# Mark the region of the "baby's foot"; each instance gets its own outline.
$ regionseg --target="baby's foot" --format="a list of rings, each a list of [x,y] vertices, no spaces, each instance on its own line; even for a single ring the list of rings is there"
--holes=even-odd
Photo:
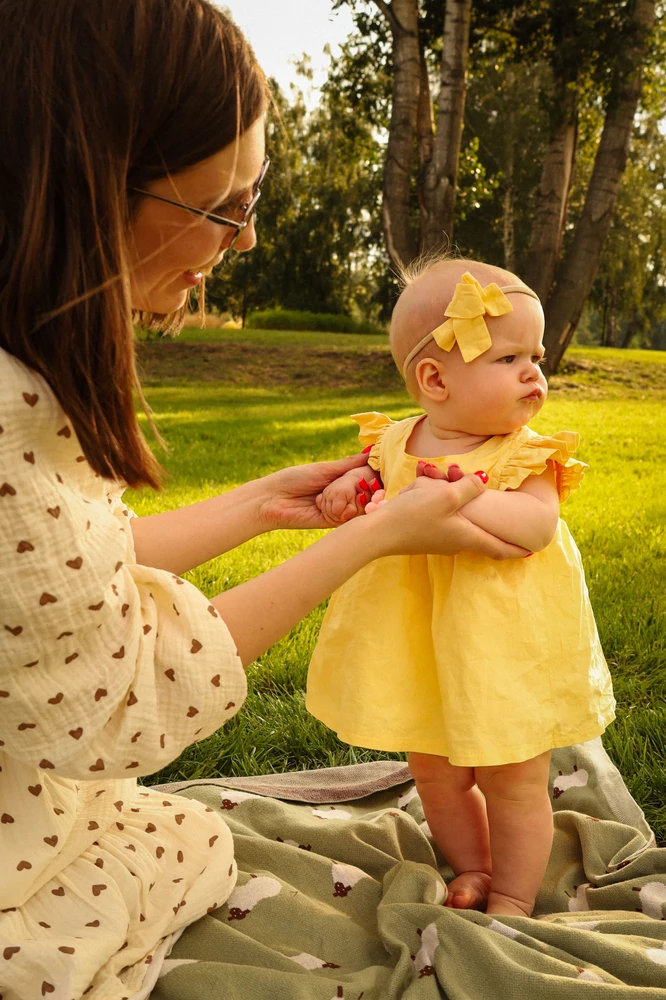
[[[445,905],[452,908],[483,910],[489,895],[491,878],[487,873],[476,871],[467,871],[460,874],[448,884],[448,895]]]
[[[490,915],[504,915],[528,917],[532,915],[533,905],[526,902],[496,891],[490,891],[488,898],[488,904],[485,912]]]

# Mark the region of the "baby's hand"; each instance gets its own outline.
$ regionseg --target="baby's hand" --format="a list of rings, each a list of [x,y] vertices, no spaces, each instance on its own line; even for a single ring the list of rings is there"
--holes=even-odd
[[[336,480],[324,489],[322,493],[317,496],[316,501],[317,506],[328,523],[332,525],[344,523],[363,513],[369,500],[380,487],[374,471],[369,466],[352,470]]]

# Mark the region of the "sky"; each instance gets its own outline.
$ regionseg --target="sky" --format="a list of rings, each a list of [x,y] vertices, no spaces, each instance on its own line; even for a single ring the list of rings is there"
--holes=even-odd
[[[216,0],[219,6],[227,9],[253,46],[258,59],[268,76],[274,76],[288,95],[291,81],[305,90],[306,85],[302,78],[298,79],[290,61],[306,52],[311,58],[315,85],[321,85],[325,79],[328,60],[323,54],[324,47],[328,42],[334,51],[354,28],[349,7],[333,12],[331,0]]]

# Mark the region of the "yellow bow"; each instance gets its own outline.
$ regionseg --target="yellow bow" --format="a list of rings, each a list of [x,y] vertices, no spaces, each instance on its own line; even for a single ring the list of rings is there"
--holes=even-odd
[[[445,314],[449,319],[433,331],[431,335],[442,349],[450,351],[457,342],[465,362],[470,362],[493,346],[492,341],[483,315],[500,316],[514,311],[512,305],[496,283],[491,283],[484,287],[467,271],[457,285],[451,302],[445,310]]]

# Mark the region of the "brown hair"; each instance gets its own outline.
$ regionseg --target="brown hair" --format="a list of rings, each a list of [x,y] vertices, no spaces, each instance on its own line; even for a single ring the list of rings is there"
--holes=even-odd
[[[0,159],[0,345],[46,378],[71,420],[89,464],[103,477],[122,480],[131,486],[159,486],[161,470],[140,431],[134,408],[133,389],[142,397],[135,366],[133,316],[129,293],[126,236],[132,208],[128,189],[193,165],[232,143],[263,114],[267,101],[266,81],[252,51],[235,24],[206,0],[0,0],[0,133],[3,147]],[[143,316],[152,326],[174,327],[174,317]]]

